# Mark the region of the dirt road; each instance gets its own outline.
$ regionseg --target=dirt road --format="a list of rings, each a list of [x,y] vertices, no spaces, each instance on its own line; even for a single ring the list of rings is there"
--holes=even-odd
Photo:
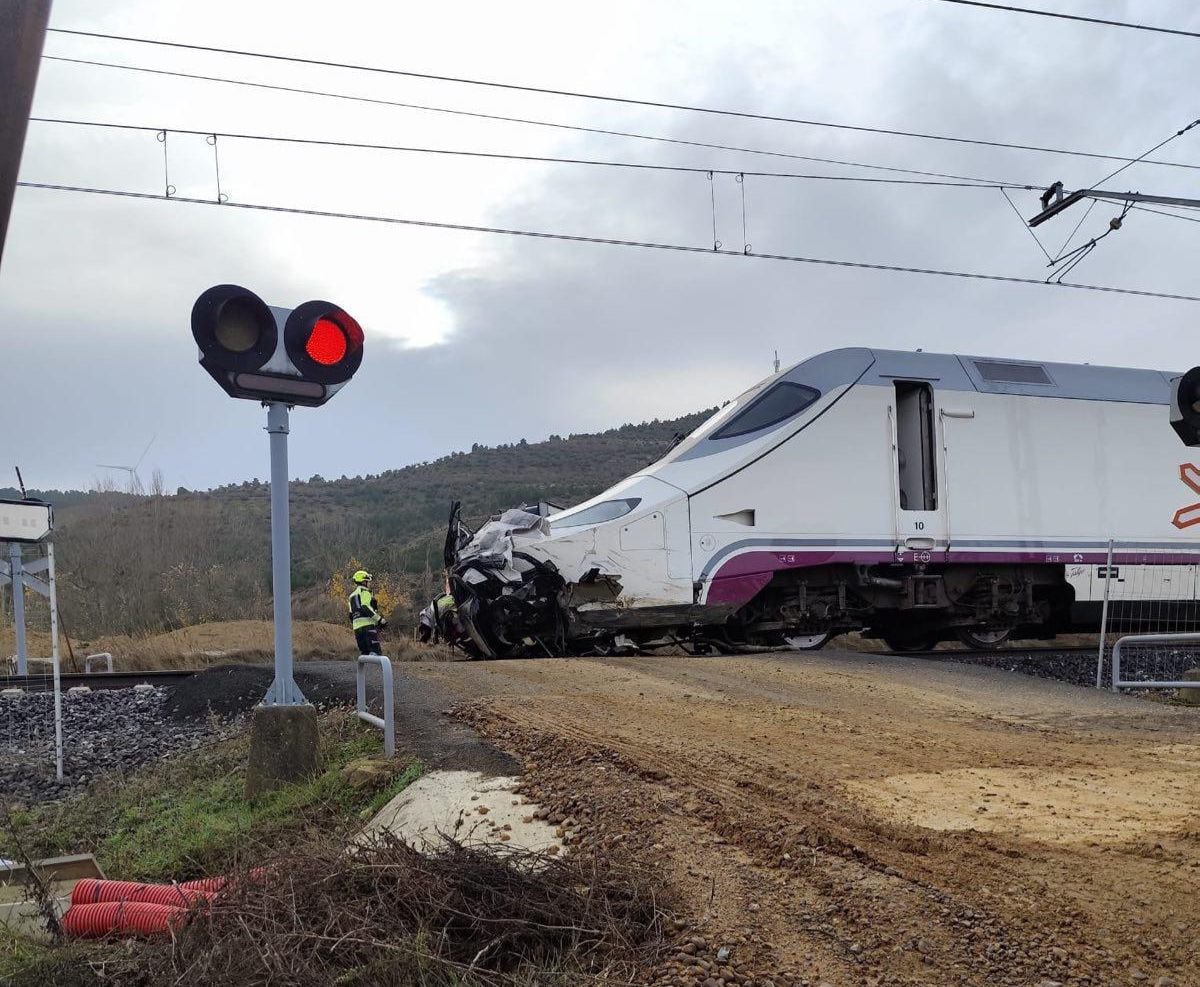
[[[524,759],[530,792],[578,818],[585,841],[629,844],[684,891],[706,942],[662,971],[663,980],[701,983],[725,971],[727,983],[765,974],[799,984],[1199,984],[1200,878],[1200,712],[981,668],[830,651],[815,655],[505,662],[399,666],[399,693],[410,687],[465,701],[460,712],[495,745]],[[712,954],[721,943],[732,947],[732,958],[720,965]]]

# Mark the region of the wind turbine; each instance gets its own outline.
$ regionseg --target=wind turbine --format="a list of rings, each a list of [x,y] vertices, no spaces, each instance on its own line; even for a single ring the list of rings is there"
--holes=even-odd
[[[139,494],[144,491],[137,471],[157,436],[154,434],[133,466],[128,466],[105,464],[95,464],[100,468],[125,471],[129,477],[128,493],[133,494]]]

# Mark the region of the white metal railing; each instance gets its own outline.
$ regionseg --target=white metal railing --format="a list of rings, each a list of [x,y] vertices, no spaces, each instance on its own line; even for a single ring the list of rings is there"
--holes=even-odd
[[[383,730],[384,736],[384,750],[387,757],[395,756],[394,698],[392,665],[389,657],[377,655],[360,655],[357,660],[356,670],[357,714],[358,718]],[[382,675],[383,697],[383,718],[377,716],[367,711],[366,686],[366,677],[367,665],[378,665]]]
[[[85,674],[92,674],[94,664],[101,663],[105,665],[104,671],[108,673],[113,673],[113,657],[111,653],[104,652],[86,656],[85,661]]]
[[[1122,688],[1200,688],[1200,681],[1174,680],[1170,681],[1154,680],[1124,680],[1121,675],[1122,648],[1127,645],[1134,646],[1164,644],[1194,644],[1200,642],[1200,633],[1182,633],[1180,634],[1137,634],[1123,636],[1116,641],[1112,651],[1112,682],[1111,687],[1114,692]]]

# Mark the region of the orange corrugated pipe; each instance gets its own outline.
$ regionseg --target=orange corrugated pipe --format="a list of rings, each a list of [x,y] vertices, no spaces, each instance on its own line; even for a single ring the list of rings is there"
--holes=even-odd
[[[62,929],[66,935],[77,938],[100,938],[110,935],[138,935],[149,936],[167,933],[186,919],[188,909],[142,901],[107,901],[89,904],[73,904],[62,918]]]

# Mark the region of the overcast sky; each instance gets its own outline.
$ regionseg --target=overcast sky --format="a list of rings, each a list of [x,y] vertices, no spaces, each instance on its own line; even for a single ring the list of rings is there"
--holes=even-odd
[[[141,473],[160,467],[169,486],[205,487],[266,474],[265,414],[256,404],[228,399],[197,365],[187,320],[194,297],[213,282],[241,282],[279,306],[321,296],[345,306],[368,333],[363,370],[324,408],[294,414],[291,450],[293,476],[375,473],[464,448],[683,414],[727,399],[769,372],[775,349],[786,364],[835,346],[860,345],[1180,369],[1200,362],[1200,304],[1038,287],[428,229],[19,188],[0,275],[2,470],[19,463],[32,487],[87,486],[104,473],[96,463],[131,463],[153,437]],[[915,0],[562,4],[309,2],[54,0],[52,26],[878,127],[1136,156],[1199,116],[1200,41]],[[468,159],[220,139],[220,185],[232,201],[711,247],[714,194],[719,239],[742,249],[741,187],[730,177]],[[47,61],[42,63],[34,115],[178,128],[737,169],[872,176],[880,172]],[[435,106],[1036,185],[1090,186],[1115,168],[1112,162],[596,102],[50,34],[45,54],[120,62]],[[751,251],[1044,278],[1045,258],[998,191],[748,177],[744,186]],[[153,135],[31,122],[21,173],[26,180],[162,193],[164,148]],[[1070,275],[1070,280],[1196,295],[1200,225],[1137,211]],[[1200,10],[1191,0],[1031,1],[1033,6],[1200,30]],[[213,150],[201,135],[168,137],[170,180],[182,196],[214,198]],[[1107,187],[1195,196],[1197,171],[1138,164]],[[1048,249],[1061,247],[1086,206],[1042,227]],[[1158,155],[1200,164],[1200,127]],[[1075,242],[1103,231],[1116,206],[1093,208]],[[1025,216],[1037,211],[1035,192],[1013,193]]]

